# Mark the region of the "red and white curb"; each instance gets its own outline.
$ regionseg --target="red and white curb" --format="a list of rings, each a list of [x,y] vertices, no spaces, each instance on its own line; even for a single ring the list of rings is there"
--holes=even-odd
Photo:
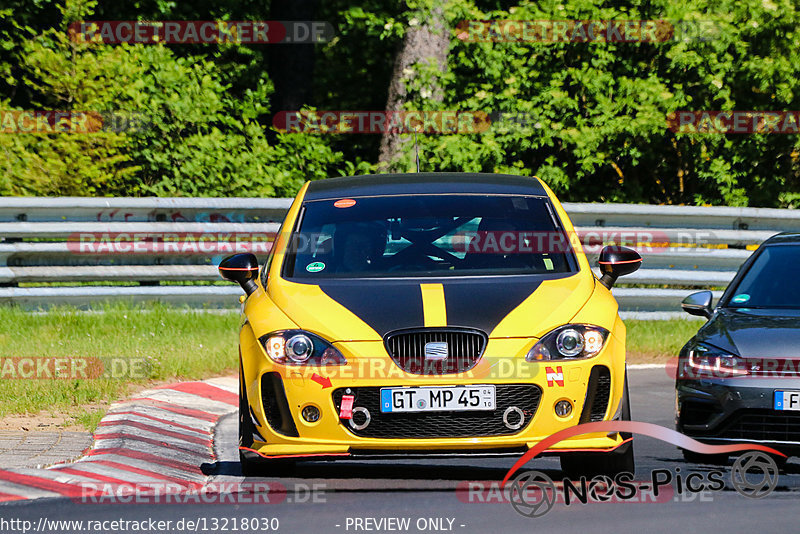
[[[136,398],[114,404],[95,430],[93,446],[77,461],[52,466],[46,469],[0,469],[0,502],[53,497],[63,497],[90,502],[98,502],[121,488],[143,494],[195,492],[205,487],[211,478],[202,471],[202,465],[216,462],[213,440],[215,427],[220,418],[238,410],[238,381],[234,378],[221,378],[198,382],[178,383],[141,392]]]

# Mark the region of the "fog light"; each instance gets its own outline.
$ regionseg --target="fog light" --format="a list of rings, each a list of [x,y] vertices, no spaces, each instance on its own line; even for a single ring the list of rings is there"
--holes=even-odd
[[[572,404],[568,401],[562,400],[555,403],[555,412],[557,416],[562,417],[566,417],[571,413],[572,409]]]
[[[314,406],[307,406],[302,409],[301,415],[306,422],[312,423],[318,421],[320,417],[320,412],[318,408]]]

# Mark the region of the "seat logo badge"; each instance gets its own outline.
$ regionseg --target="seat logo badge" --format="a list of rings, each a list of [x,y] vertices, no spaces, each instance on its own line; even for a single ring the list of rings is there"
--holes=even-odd
[[[425,361],[442,361],[447,359],[448,353],[448,344],[445,342],[430,342],[425,344],[424,349]]]

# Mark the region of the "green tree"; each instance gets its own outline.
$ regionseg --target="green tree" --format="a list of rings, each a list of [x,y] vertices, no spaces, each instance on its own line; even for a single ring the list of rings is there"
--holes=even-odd
[[[281,137],[278,145],[270,145],[257,118],[266,114],[271,85],[264,79],[237,99],[230,95],[224,70],[204,57],[178,57],[164,45],[110,45],[72,41],[65,30],[52,29],[30,37],[24,45],[23,82],[35,96],[34,104],[39,108],[79,111],[135,113],[146,118],[146,127],[129,133],[45,134],[0,137],[0,148],[8,154],[7,165],[12,172],[5,178],[4,193],[18,193],[91,195],[264,196],[293,194],[305,180],[324,178],[342,162],[342,155],[331,150],[325,138],[309,136]],[[73,21],[90,18],[94,1],[68,0],[62,10],[64,28]]]
[[[672,133],[666,126],[667,115],[678,110],[798,110],[799,58],[795,43],[798,13],[791,1],[688,1],[609,6],[589,0],[573,0],[563,4],[522,3],[506,9],[482,11],[470,2],[448,3],[452,27],[462,20],[514,19],[521,20],[599,19],[604,20],[666,19],[697,23],[702,39],[682,38],[660,43],[504,43],[464,42],[453,36],[442,108],[526,114],[530,119],[522,126],[499,124],[483,135],[429,136],[422,141],[423,167],[427,170],[462,170],[535,174],[546,180],[563,197],[571,200],[775,206],[791,202],[799,192],[796,135],[693,135]],[[418,107],[432,106],[419,92],[408,100]]]

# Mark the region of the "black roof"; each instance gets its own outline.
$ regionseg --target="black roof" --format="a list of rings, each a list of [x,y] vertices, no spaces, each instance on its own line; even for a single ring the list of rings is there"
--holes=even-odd
[[[326,179],[311,182],[305,196],[305,200],[320,200],[362,196],[465,193],[478,194],[511,194],[537,196],[546,196],[546,192],[537,178],[512,175],[481,173],[417,173],[415,174],[379,174]]]

